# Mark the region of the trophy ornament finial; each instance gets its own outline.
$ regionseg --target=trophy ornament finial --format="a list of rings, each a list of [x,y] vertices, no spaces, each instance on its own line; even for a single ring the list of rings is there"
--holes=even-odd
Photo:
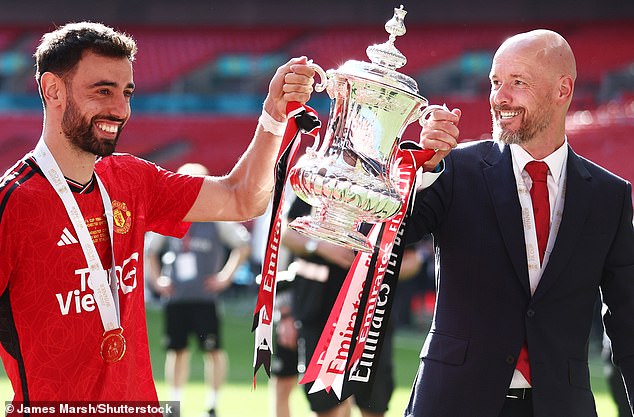
[[[401,4],[400,8],[395,8],[393,17],[385,24],[385,30],[390,34],[389,38],[385,43],[372,45],[366,49],[366,53],[369,59],[375,64],[384,66],[393,69],[397,69],[403,67],[407,61],[406,57],[393,45],[397,36],[402,36],[407,32],[404,23],[404,18],[407,12]]]

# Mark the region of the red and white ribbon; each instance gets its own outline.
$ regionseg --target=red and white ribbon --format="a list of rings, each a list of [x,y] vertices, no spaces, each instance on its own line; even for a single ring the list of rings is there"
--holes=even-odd
[[[399,178],[398,190],[404,202],[398,213],[387,222],[376,224],[372,227],[368,238],[373,245],[378,248],[374,253],[358,253],[341,289],[305,374],[300,383],[313,383],[309,393],[333,390],[340,400],[344,394],[344,385],[346,381],[371,382],[370,375],[376,365],[385,329],[380,326],[373,331],[372,327],[385,275],[389,271],[395,288],[399,268],[390,269],[389,264],[400,266],[403,248],[400,238],[403,232],[401,227],[407,214],[417,169],[434,155],[434,150],[424,150],[411,142],[402,142],[397,150],[396,164]],[[391,302],[382,301],[381,321],[388,321]],[[362,378],[354,371],[362,364],[369,368]],[[373,337],[372,352],[364,354],[369,335]],[[384,295],[391,298],[394,292],[394,287]],[[399,250],[393,252],[396,243]],[[364,356],[372,360],[362,361]]]
[[[305,133],[317,138],[320,124],[317,114],[311,107],[295,102],[289,102],[286,109],[288,122],[277,158],[275,173],[275,186],[272,204],[272,214],[266,248],[262,267],[261,280],[255,309],[252,329],[255,333],[254,366],[253,386],[255,387],[257,370],[263,365],[266,373],[270,378],[270,367],[272,351],[272,321],[275,296],[281,229],[281,210],[283,205],[284,189],[290,167],[299,148],[301,133]]]

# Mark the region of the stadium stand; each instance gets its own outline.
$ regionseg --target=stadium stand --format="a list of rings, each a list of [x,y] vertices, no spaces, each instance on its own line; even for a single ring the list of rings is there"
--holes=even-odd
[[[634,131],[634,97],[623,101],[616,101],[604,104],[593,110],[581,110],[570,114],[567,121],[568,127],[567,131],[568,139],[578,153],[588,158],[630,181],[634,181],[634,164],[630,161],[634,153],[634,140],[632,140],[632,131]]]
[[[19,35],[20,31],[16,28],[10,28],[4,27],[0,29],[0,51],[2,51],[9,47],[15,40]]]
[[[583,25],[577,26],[567,35],[567,39],[574,51],[580,73],[580,79],[585,82],[599,84],[606,73],[621,69],[625,66],[634,62],[634,25],[630,20],[621,22],[598,22],[591,25]]]
[[[135,72],[139,87],[141,92],[154,92],[167,89],[179,78],[188,73],[215,60],[222,53],[240,53],[263,54],[283,48],[295,35],[295,31],[291,29],[280,29],[196,28],[170,27],[148,28],[143,28],[127,28],[137,41],[139,50],[135,64]]]

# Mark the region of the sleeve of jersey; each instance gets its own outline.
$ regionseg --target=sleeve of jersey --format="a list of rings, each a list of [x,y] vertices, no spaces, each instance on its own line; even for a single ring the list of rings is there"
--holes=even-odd
[[[10,239],[7,238],[11,235],[7,230],[7,222],[0,218],[0,252],[3,256],[0,256],[0,294],[3,294],[5,289],[11,272],[12,266],[12,262],[13,256],[10,255],[11,251]]]
[[[16,212],[11,210],[7,210],[7,204],[1,204],[0,207],[0,288],[0,294],[3,294],[6,288],[10,276],[14,267],[14,264],[18,257],[16,253],[17,239],[12,226],[16,226],[19,225],[19,221],[15,221],[18,219],[11,219],[11,213]],[[0,198],[7,199],[6,195],[0,189]],[[6,203],[5,199],[2,203]]]
[[[194,203],[201,189],[203,178],[179,174],[167,170],[150,163],[148,168],[152,171],[151,182],[149,186],[148,205],[146,215],[146,223],[148,230],[164,235],[182,238],[192,223],[182,221]]]

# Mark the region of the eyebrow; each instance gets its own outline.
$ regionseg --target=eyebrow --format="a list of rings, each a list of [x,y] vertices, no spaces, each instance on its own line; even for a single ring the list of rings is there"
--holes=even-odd
[[[119,84],[118,83],[111,81],[101,80],[103,81],[98,81],[92,84],[91,87],[97,87],[104,86],[115,87]],[[126,89],[135,89],[135,84],[133,83],[129,83],[126,85]]]
[[[529,79],[528,75],[520,73],[512,73],[508,75],[510,79],[511,78],[515,78],[514,79],[518,78],[525,79]],[[495,79],[500,78],[500,76],[496,74],[490,73],[489,75],[489,79]]]

